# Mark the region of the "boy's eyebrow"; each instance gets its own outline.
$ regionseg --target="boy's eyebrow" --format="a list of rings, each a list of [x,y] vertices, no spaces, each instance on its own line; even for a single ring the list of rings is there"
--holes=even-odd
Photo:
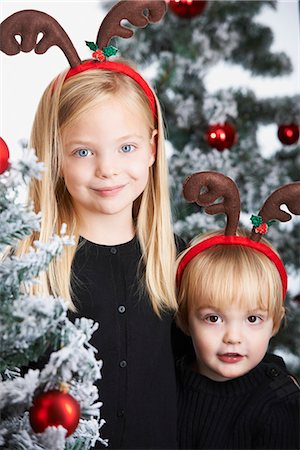
[[[211,304],[204,304],[206,305],[202,305],[196,308],[197,311],[205,309],[210,309],[215,311],[220,312],[223,310],[219,308],[218,308],[215,306]]]
[[[248,310],[248,313],[268,313],[268,309],[266,308],[267,309],[259,308],[255,308],[257,309]]]

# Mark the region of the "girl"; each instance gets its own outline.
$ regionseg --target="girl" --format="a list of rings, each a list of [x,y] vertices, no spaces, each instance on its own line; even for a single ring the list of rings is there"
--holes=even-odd
[[[66,52],[72,68],[58,76],[47,88],[41,100],[35,117],[30,144],[36,150],[39,160],[44,162],[47,169],[42,181],[34,181],[30,190],[30,198],[34,203],[36,211],[42,211],[41,231],[24,242],[21,252],[25,252],[36,238],[47,242],[53,231],[59,232],[63,223],[67,224],[69,234],[75,235],[77,246],[66,250],[61,259],[53,262],[41,281],[39,290],[66,298],[73,317],[85,316],[99,322],[100,326],[90,341],[99,351],[99,357],[103,360],[102,379],[99,386],[103,403],[101,413],[106,422],[101,431],[103,438],[109,439],[109,448],[176,448],[176,391],[170,332],[172,319],[177,306],[173,281],[176,247],[172,230],[162,116],[157,98],[145,80],[125,61],[105,61],[104,51],[108,50],[107,40],[92,54],[97,60],[78,62],[76,54]],[[129,17],[133,24],[141,25],[141,14],[146,8],[152,18],[161,18],[157,10],[165,12],[165,1],[125,2],[115,6],[114,14],[124,7],[131,14],[112,18],[118,29],[121,18]],[[35,14],[31,11],[29,16],[13,17],[20,30],[19,21],[24,19],[31,28]],[[57,27],[46,17],[47,27]],[[60,40],[60,46],[67,41],[65,37]],[[101,27],[101,36],[107,36]],[[45,19],[43,14],[36,23]],[[32,39],[32,32],[25,43]]]
[[[78,246],[65,253],[61,260],[55,261],[44,278],[42,289],[69,299],[70,310],[76,311],[76,316],[85,316],[99,322],[100,326],[90,341],[99,351],[99,356],[103,361],[102,380],[99,386],[103,403],[102,416],[106,420],[101,437],[108,438],[110,448],[171,448],[175,446],[175,425],[176,419],[175,384],[170,339],[172,315],[176,308],[175,296],[172,287],[172,277],[176,250],[172,231],[167,179],[167,168],[163,144],[163,132],[160,111],[157,103],[158,118],[156,122],[144,92],[134,80],[118,71],[88,70],[65,81],[63,76],[50,85],[43,96],[34,121],[31,144],[48,169],[42,181],[34,183],[30,192],[37,211],[41,210],[43,216],[39,239],[47,241],[54,229],[58,231],[65,222],[70,233],[75,235]],[[25,246],[29,246],[36,236],[32,236]]]
[[[198,193],[206,185],[206,192],[198,195],[197,204],[208,206],[208,212],[214,213],[213,208],[228,215],[228,226],[224,232],[211,232],[198,237],[178,259],[177,280],[179,306],[177,320],[183,331],[192,337],[196,358],[182,360],[178,366],[178,439],[180,448],[217,449],[299,449],[299,407],[300,389],[286,373],[279,357],[269,362],[263,359],[266,353],[270,338],[277,333],[284,315],[283,301],[286,291],[286,273],[279,256],[265,238],[258,243],[241,230],[236,231],[239,207],[238,199],[228,195],[228,188],[234,190],[233,182],[219,173],[198,173],[197,188]],[[297,186],[294,195],[295,213],[300,213],[300,183],[293,183]],[[211,203],[224,194],[223,205]],[[191,176],[185,187],[189,191],[188,183],[196,182]],[[253,218],[262,217],[266,212],[266,207],[260,215]],[[217,183],[221,188],[212,193]],[[185,197],[191,202],[190,191]],[[262,222],[267,226],[268,218]],[[260,225],[254,230],[265,228]]]

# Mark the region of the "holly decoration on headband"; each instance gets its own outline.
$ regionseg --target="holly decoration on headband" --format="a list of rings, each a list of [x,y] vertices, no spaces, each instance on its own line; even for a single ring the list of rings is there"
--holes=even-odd
[[[254,228],[254,232],[257,233],[262,234],[266,234],[268,230],[269,226],[271,226],[274,222],[275,224],[275,220],[269,220],[268,222],[264,223],[262,217],[258,215],[252,215],[250,219],[251,222]]]
[[[117,51],[119,50],[115,47],[111,45],[100,49],[96,43],[89,41],[85,41],[86,44],[93,53],[92,52],[92,57],[97,60],[101,62],[105,61],[105,60],[111,56],[116,55]]]

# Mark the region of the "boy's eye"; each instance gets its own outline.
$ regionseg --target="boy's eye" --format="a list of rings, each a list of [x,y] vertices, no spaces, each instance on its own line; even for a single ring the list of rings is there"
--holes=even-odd
[[[206,321],[210,323],[217,323],[219,320],[220,319],[218,315],[210,315],[206,317]]]
[[[124,153],[129,153],[131,152],[135,149],[134,145],[130,144],[126,144],[122,146],[121,147],[121,151]]]
[[[87,149],[79,149],[74,152],[75,155],[81,157],[86,157],[90,155],[91,153],[91,151]]]
[[[260,319],[258,316],[252,315],[248,317],[248,321],[251,323],[255,323],[258,322],[259,318]]]

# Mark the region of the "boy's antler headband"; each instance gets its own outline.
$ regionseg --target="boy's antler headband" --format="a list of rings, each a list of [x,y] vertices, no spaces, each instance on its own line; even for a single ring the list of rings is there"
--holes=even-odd
[[[292,217],[290,214],[280,209],[281,204],[286,204],[291,213],[300,215],[300,182],[296,182],[285,185],[277,189],[268,197],[260,211],[258,216],[252,216],[250,221],[254,224],[250,237],[235,236],[238,225],[240,212],[240,197],[238,189],[235,183],[228,177],[220,173],[214,172],[198,172],[186,178],[183,187],[183,195],[188,202],[194,202],[201,206],[205,207],[205,211],[209,214],[218,214],[222,213],[227,216],[227,220],[224,235],[219,235],[208,238],[191,247],[184,255],[180,261],[177,271],[176,278],[177,287],[179,287],[185,267],[196,255],[205,250],[216,245],[238,245],[252,248],[266,255],[275,265],[281,277],[282,285],[283,299],[285,298],[287,287],[287,276],[285,268],[281,260],[278,256],[270,247],[265,244],[260,242],[261,235],[265,233],[269,225],[276,219],[282,222],[289,221]],[[220,198],[223,199],[221,203],[213,203]]]
[[[111,62],[104,60],[118,50],[108,45],[112,37],[130,38],[134,31],[120,24],[122,20],[126,19],[133,25],[140,28],[146,27],[150,23],[159,22],[165,14],[167,6],[165,0],[142,0],[136,1],[122,0],[114,5],[103,20],[98,32],[96,43],[87,42],[88,47],[94,50],[93,56],[97,60],[82,61],[66,32],[54,18],[44,12],[33,10],[25,10],[14,13],[3,21],[0,25],[0,50],[9,55],[15,55],[21,51],[26,52],[33,50],[38,54],[43,54],[52,46],[58,46],[66,56],[71,68],[67,74],[66,79],[84,71],[92,69],[98,69],[115,71],[123,73],[136,81],[144,91],[149,100],[150,106],[155,118],[157,114],[155,98],[151,89],[145,80],[135,71],[127,65],[117,62]],[[21,36],[21,44],[15,38],[16,34]],[[37,42],[39,32],[43,34],[42,38]]]

